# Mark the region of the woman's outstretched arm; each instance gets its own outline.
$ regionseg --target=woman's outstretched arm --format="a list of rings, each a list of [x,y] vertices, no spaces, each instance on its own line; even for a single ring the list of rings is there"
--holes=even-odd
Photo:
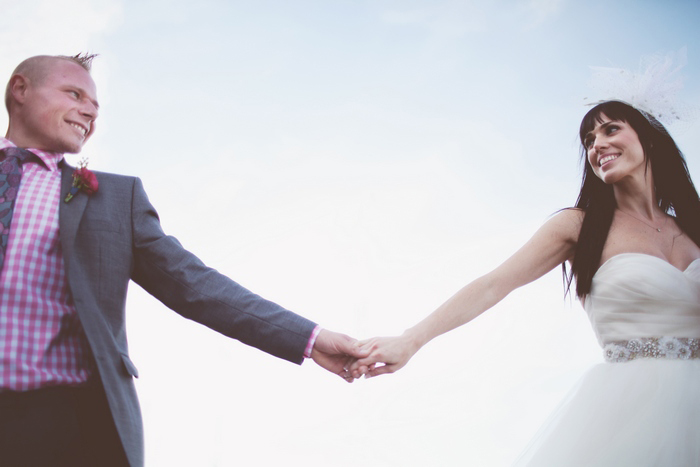
[[[572,257],[583,217],[582,210],[568,209],[559,213],[547,221],[524,246],[494,270],[468,284],[416,325],[406,330],[401,336],[373,338],[362,342],[363,349],[371,351],[367,357],[357,360],[350,369],[355,379],[363,375],[369,377],[394,372],[403,367],[414,354],[429,341],[472,320],[496,304],[513,290],[542,276],[558,265]]]

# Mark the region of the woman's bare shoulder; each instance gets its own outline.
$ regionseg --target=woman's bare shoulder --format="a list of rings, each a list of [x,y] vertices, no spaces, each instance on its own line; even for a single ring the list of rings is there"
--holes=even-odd
[[[559,210],[550,217],[553,218],[559,218],[570,222],[574,222],[579,224],[582,222],[585,215],[585,211],[583,209],[574,207],[570,207]]]
[[[578,237],[585,214],[584,210],[577,208],[565,208],[552,215],[549,220],[545,223],[545,227],[553,234],[562,239],[575,244],[578,240]]]

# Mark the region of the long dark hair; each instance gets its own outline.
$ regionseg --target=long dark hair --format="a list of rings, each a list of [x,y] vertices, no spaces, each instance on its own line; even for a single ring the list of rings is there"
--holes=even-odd
[[[579,134],[582,147],[581,152],[584,167],[581,188],[575,207],[585,212],[570,273],[566,272],[566,262],[563,269],[567,293],[570,289],[572,280],[576,278],[576,294],[581,299],[590,292],[592,279],[600,264],[602,253],[613,218],[616,205],[612,185],[607,185],[595,175],[588,161],[585,140],[587,134],[603,121],[603,115],[611,120],[625,122],[631,126],[637,134],[644,151],[646,163],[653,176],[655,192],[660,209],[675,217],[677,225],[700,247],[700,199],[691,179],[683,155],[663,125],[652,116],[641,112],[628,104],[618,101],[607,101],[593,107],[584,117],[581,123]]]

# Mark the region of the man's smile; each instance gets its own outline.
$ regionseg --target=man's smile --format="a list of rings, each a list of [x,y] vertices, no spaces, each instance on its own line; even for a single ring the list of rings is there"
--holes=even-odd
[[[85,137],[87,135],[88,131],[88,129],[82,125],[77,123],[72,122],[68,122],[70,126],[71,126],[77,129],[82,132],[83,137]]]

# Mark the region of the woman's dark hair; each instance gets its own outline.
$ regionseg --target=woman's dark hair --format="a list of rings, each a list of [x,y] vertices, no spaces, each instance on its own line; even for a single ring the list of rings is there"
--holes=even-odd
[[[566,272],[566,262],[563,267],[567,293],[570,289],[572,280],[576,278],[576,294],[581,299],[590,292],[592,279],[600,264],[602,253],[613,218],[616,203],[611,185],[607,185],[595,175],[588,161],[585,141],[587,134],[603,121],[603,115],[611,120],[625,122],[631,126],[637,134],[644,151],[647,167],[651,168],[657,200],[662,210],[675,217],[677,224],[696,244],[700,246],[700,199],[691,179],[683,155],[663,125],[652,116],[641,112],[628,104],[618,101],[607,101],[593,107],[584,117],[581,123],[579,134],[582,147],[582,160],[584,167],[581,188],[575,207],[584,210],[584,216],[570,273]]]

